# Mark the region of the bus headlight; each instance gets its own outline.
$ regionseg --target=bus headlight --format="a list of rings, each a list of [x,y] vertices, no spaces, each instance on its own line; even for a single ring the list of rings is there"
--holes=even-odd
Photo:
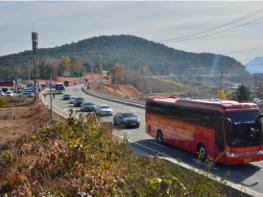
[[[226,152],[225,155],[228,157],[234,158],[239,156],[238,155],[234,153],[230,152]]]
[[[258,154],[259,155],[263,154],[263,149],[262,149],[256,153]]]

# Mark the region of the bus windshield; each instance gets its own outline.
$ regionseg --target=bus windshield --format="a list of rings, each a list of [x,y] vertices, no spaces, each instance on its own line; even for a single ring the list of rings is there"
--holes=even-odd
[[[241,111],[237,112],[227,112],[226,115],[229,121],[226,121],[226,133],[228,145],[232,147],[237,147],[254,146],[259,145],[263,143],[262,126],[260,121],[257,121],[257,119],[260,115],[259,111]]]

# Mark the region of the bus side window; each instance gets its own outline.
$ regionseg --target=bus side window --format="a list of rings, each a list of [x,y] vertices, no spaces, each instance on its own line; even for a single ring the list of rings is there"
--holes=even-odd
[[[223,125],[222,127],[223,122],[222,119],[217,119],[216,124],[215,135],[215,139],[217,147],[218,150],[222,152],[223,150],[224,152],[224,142],[223,129]]]

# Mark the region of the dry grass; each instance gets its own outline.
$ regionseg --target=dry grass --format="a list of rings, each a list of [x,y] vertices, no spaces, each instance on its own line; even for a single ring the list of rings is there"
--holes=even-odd
[[[43,126],[49,123],[50,119],[50,115],[48,110],[44,107],[42,103],[38,102],[36,104],[32,104],[28,106],[22,107],[15,107],[12,103],[12,107],[2,108],[0,108],[0,144],[4,144],[8,142],[13,141],[22,136],[23,135],[27,135],[37,131]],[[55,117],[55,121],[62,121],[62,119],[56,116]]]

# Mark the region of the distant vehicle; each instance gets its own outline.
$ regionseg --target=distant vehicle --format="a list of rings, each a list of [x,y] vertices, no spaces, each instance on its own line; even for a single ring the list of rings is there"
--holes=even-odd
[[[83,102],[81,105],[81,111],[86,112],[91,112],[95,110],[95,104],[94,104],[90,102]]]
[[[64,81],[64,86],[67,87],[69,86],[69,81]]]
[[[69,94],[64,94],[63,96],[63,100],[70,100],[71,99],[71,95]]]
[[[263,100],[262,100],[258,98],[254,98],[253,97],[252,102],[256,103],[259,107],[262,107],[263,105]]]
[[[98,106],[97,106],[95,110],[96,114],[102,116],[112,116],[113,114],[113,110],[107,105],[103,104]]]
[[[76,96],[71,96],[70,101],[69,99],[69,104],[74,104],[76,99]]]
[[[55,93],[58,94],[62,94],[65,90],[65,88],[63,84],[61,83],[56,83],[55,88]]]
[[[118,126],[122,128],[133,127],[138,128],[140,125],[140,121],[138,117],[134,114],[132,113],[121,112],[117,113],[114,117],[113,120],[114,125]]]
[[[85,99],[81,97],[77,97],[75,100],[74,105],[74,107],[80,107],[83,102],[85,101]]]
[[[2,89],[1,87],[1,91],[5,94],[8,90],[9,92],[9,89],[4,87]]]
[[[34,93],[32,92],[21,92],[23,93],[19,94],[19,96],[26,97],[34,97]]]
[[[11,91],[7,91],[5,94],[5,96],[14,96],[14,93]]]
[[[204,161],[207,157],[215,159],[217,162],[229,165],[242,164],[256,161],[263,160],[263,117],[260,113],[258,106],[253,103],[241,103],[234,101],[208,100],[188,99],[183,99],[172,97],[154,97],[150,97],[146,99],[146,110],[145,112],[146,132],[155,139],[159,144],[166,143],[198,155]]]
[[[30,92],[28,91],[34,92],[34,84],[32,83],[30,83],[26,85],[25,90],[25,91]],[[37,91],[40,91],[41,89],[41,85],[37,83],[36,86],[35,85]]]

